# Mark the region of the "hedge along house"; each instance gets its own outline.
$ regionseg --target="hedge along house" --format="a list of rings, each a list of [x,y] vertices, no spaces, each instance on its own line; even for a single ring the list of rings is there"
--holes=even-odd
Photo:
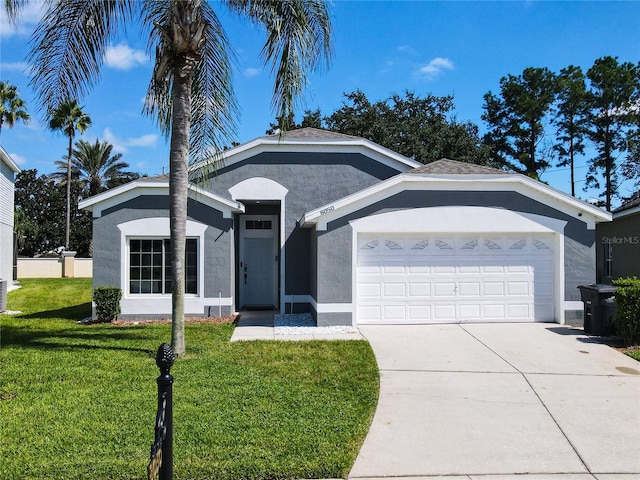
[[[583,312],[576,286],[595,281],[595,223],[610,220],[610,214],[522,175],[444,159],[425,166],[364,139],[313,129],[300,129],[283,136],[264,136],[225,152],[223,164],[212,176],[204,166],[194,165],[197,180],[189,193],[186,264],[187,274],[185,307],[187,315],[212,315],[253,308],[276,309],[284,313],[310,311],[319,325],[374,323],[414,323],[571,321]],[[168,215],[168,177],[138,180],[83,201],[80,206],[94,212],[94,286],[111,285],[123,288],[122,317],[168,317],[171,311],[170,286],[167,281],[169,224]]]

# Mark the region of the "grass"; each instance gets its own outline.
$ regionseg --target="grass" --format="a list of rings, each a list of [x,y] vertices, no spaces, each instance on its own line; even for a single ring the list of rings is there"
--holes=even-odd
[[[90,315],[91,281],[83,279],[22,280],[23,288],[9,293],[8,308],[24,312],[18,316],[0,315],[0,477],[7,479],[144,479],[153,435],[158,370],[154,358],[158,345],[170,338],[170,325],[116,326],[108,324],[80,325],[76,321]],[[346,477],[366,433],[377,402],[378,372],[372,351],[365,341],[305,342],[229,342],[233,325],[190,324],[186,325],[187,356],[177,360],[174,366],[174,479],[277,479]]]
[[[623,349],[623,353],[638,361],[640,361],[640,346],[632,346],[634,347],[630,347]]]

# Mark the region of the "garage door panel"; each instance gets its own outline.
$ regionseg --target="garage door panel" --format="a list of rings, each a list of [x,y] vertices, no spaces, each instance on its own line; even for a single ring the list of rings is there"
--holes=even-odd
[[[406,283],[384,283],[384,297],[406,297]]]
[[[458,287],[459,285],[459,297],[480,297],[481,286],[481,282],[477,281],[478,282],[459,282]]]
[[[428,237],[417,235],[394,234],[389,238],[382,236],[359,238],[358,244],[364,247],[358,251],[357,286],[358,321],[364,323],[434,323],[522,321],[549,321],[554,319],[554,257],[551,248],[554,244],[552,236],[539,235],[537,247],[533,237],[502,237],[498,235],[470,237]]]
[[[459,306],[459,318],[463,321],[476,321],[482,319],[481,310],[481,305],[477,304],[471,304],[467,305],[463,304]]]
[[[411,282],[409,285],[409,297],[431,297],[431,283],[419,283]]]
[[[433,308],[433,318],[435,322],[440,323],[448,323],[457,321],[456,306],[455,304],[442,304],[438,305],[436,304]]]
[[[384,305],[383,310],[384,320],[391,322],[397,323],[405,321],[407,316],[407,307],[404,305]]]
[[[422,305],[418,304],[419,305],[409,305],[409,321],[413,323],[428,323],[431,319],[431,306],[423,304]]]
[[[434,297],[450,297],[455,296],[456,286],[456,282],[434,282]]]
[[[361,298],[380,298],[381,294],[381,287],[379,283],[371,284],[373,283],[360,283],[358,287],[358,293]]]
[[[500,282],[484,281],[483,284],[483,294],[486,296],[500,296],[500,297],[504,296],[505,286],[504,282]]]
[[[507,296],[529,296],[529,283],[520,281],[508,281],[507,284]]]

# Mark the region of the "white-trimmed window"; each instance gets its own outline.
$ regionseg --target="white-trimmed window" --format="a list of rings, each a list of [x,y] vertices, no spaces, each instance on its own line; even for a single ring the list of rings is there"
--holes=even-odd
[[[170,252],[170,240],[165,238],[138,238],[129,240],[129,294],[170,294],[172,290]],[[198,240],[190,237],[186,241],[185,264],[185,294],[198,294]]]
[[[604,244],[604,271],[605,277],[609,278],[613,278],[613,245],[608,243]]]

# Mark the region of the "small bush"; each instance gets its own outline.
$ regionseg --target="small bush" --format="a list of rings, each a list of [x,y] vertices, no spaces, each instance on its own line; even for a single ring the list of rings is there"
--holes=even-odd
[[[616,316],[614,321],[617,334],[622,337],[627,345],[634,345],[640,342],[640,280],[636,276],[629,278],[623,278],[613,281],[613,285],[617,287],[615,294],[616,312]]]
[[[122,290],[117,287],[107,287],[97,287],[94,289],[93,298],[96,308],[96,316],[98,321],[103,322],[109,322],[115,319],[121,313],[120,302],[122,295]]]

